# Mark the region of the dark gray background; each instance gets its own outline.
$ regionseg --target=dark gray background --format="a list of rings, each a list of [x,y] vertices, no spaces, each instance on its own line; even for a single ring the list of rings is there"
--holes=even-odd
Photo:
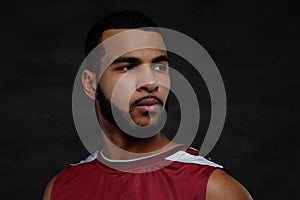
[[[207,50],[218,66],[225,84],[228,100],[228,110],[226,122],[221,138],[210,155],[215,161],[224,165],[226,169],[246,187],[255,199],[290,199],[299,195],[299,184],[298,159],[299,151],[297,139],[299,120],[298,116],[299,106],[296,90],[299,86],[299,61],[299,23],[297,6],[283,1],[271,1],[267,3],[258,3],[242,1],[238,3],[214,3],[210,1],[185,1],[168,3],[161,1],[130,1],[130,3],[123,1],[71,1],[30,0],[26,1],[6,1],[1,3],[1,61],[0,86],[2,93],[1,97],[0,170],[0,199],[40,199],[47,181],[64,167],[68,163],[74,163],[85,157],[88,153],[79,139],[73,123],[71,101],[72,88],[77,70],[84,58],[83,48],[85,36],[90,26],[103,16],[122,9],[132,9],[146,13],[158,22],[160,26],[177,30],[190,36],[196,40]]]

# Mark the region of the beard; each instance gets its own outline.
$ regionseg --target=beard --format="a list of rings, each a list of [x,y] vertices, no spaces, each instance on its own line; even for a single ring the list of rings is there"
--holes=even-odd
[[[166,121],[166,113],[164,109],[164,105],[162,100],[156,96],[152,95],[145,96],[134,101],[129,107],[129,113],[120,109],[118,106],[110,102],[103,92],[99,84],[97,84],[97,90],[96,97],[100,111],[103,117],[110,123],[119,129],[126,134],[138,138],[147,138],[151,137],[160,132],[164,125]],[[146,125],[142,124],[138,124],[132,120],[133,116],[132,115],[132,111],[138,103],[145,99],[149,98],[156,99],[159,103],[160,111],[154,114],[150,113],[145,113],[144,115],[150,118],[155,115],[156,119],[151,121],[150,123]],[[127,119],[129,115],[132,119]]]

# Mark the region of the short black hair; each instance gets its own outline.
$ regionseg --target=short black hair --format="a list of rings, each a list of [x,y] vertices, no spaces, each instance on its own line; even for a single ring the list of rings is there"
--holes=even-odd
[[[99,20],[89,31],[86,38],[85,45],[85,53],[86,57],[101,41],[100,40],[102,35],[105,30],[114,29],[131,29],[147,27],[157,27],[157,25],[152,19],[145,15],[141,13],[135,11],[129,10],[125,10],[123,11],[117,12],[107,16]]]

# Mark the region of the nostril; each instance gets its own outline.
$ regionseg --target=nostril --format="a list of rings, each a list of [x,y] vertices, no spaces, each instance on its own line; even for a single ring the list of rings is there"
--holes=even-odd
[[[138,90],[150,92],[157,91],[159,88],[158,84],[152,83],[154,84],[146,84],[138,88],[140,89]]]
[[[143,86],[139,88],[142,90],[144,90],[148,91],[149,89],[147,87]]]

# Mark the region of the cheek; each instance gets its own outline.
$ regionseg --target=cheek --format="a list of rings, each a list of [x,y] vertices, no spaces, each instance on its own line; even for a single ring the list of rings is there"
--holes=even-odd
[[[121,77],[123,76],[112,77],[114,76],[106,76],[105,78],[101,79],[100,84],[101,87],[104,93],[109,100],[114,104],[120,108],[124,110],[128,109],[129,101],[132,94],[134,93],[135,89],[135,79],[131,78],[127,76]]]
[[[170,90],[170,84],[171,86],[169,75],[159,75],[161,76],[157,76],[157,81],[160,86],[160,91],[161,95],[165,98],[167,98],[168,95]]]
[[[106,98],[111,99],[111,95],[113,90],[114,84],[114,82],[112,80],[108,81],[107,79],[103,78],[101,78],[99,82],[99,84],[103,92],[106,97]]]
[[[170,77],[168,73],[156,73],[155,76],[155,78],[159,85],[168,89],[170,88]]]
[[[169,91],[169,88],[163,87],[161,89],[161,96],[163,101],[166,101],[168,97],[170,89]]]

